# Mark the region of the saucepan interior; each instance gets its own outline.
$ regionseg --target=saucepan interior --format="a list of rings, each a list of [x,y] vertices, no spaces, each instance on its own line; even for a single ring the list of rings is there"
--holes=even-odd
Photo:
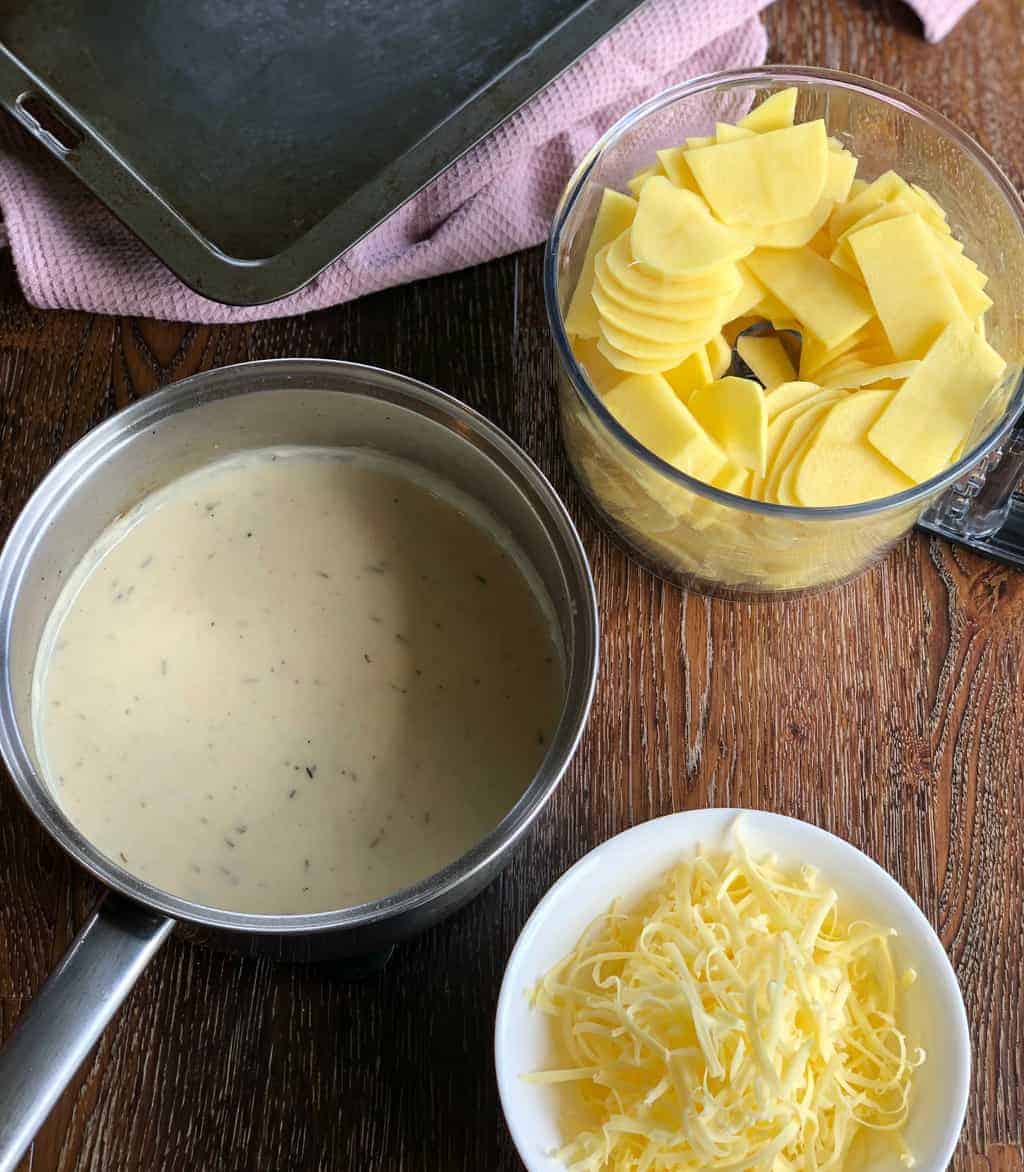
[[[387,371],[345,363],[308,360],[278,360],[223,368],[193,377],[136,404],[96,429],[67,454],[37,491],[14,528],[0,560],[0,634],[3,668],[0,686],[0,746],[19,791],[44,826],[85,867],[111,887],[171,917],[216,929],[241,930],[269,937],[338,932],[345,938],[343,954],[378,948],[422,929],[474,895],[492,876],[549,797],[575,750],[589,710],[597,666],[597,620],[593,586],[586,559],[569,517],[543,475],[502,432],[449,396]],[[484,507],[510,532],[548,596],[565,660],[565,697],[561,716],[539,769],[499,825],[470,851],[432,877],[375,902],[328,912],[276,916],[226,911],[189,902],[146,883],[98,851],[68,819],[43,781],[31,714],[32,679],[41,633],[66,577],[109,523],[155,489],[230,453],[277,445],[363,447],[404,458],[439,474]]]

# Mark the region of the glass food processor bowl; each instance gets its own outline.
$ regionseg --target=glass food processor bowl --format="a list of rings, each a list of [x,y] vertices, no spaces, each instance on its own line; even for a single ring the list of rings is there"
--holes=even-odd
[[[930,509],[933,514],[952,485],[978,484],[1003,456],[1003,449],[1024,403],[1021,358],[1024,348],[1020,293],[1024,286],[1024,206],[1008,179],[984,150],[946,118],[894,89],[838,71],[785,66],[731,71],[701,77],[660,94],[624,117],[595,144],[570,181],[554,219],[545,260],[545,295],[556,354],[563,438],[573,470],[598,513],[639,560],[663,577],[685,587],[726,597],[775,596],[821,589],[851,578],[878,560]],[[989,341],[1008,362],[1003,377],[983,405],[961,457],[940,474],[899,494],[852,505],[811,508],[754,501],[713,487],[682,472],[641,445],[607,410],[571,349],[563,316],[576,284],[603,188],[625,189],[627,179],[654,159],[656,150],[681,144],[686,137],[713,132],[716,121],[734,121],[777,90],[793,86],[798,90],[796,121],[824,118],[829,131],[859,158],[858,176],[871,180],[890,169],[929,190],[945,208],[953,233],[990,279],[986,291],[994,302],[985,319]],[[1004,471],[1006,500],[1018,480]],[[987,517],[993,515],[991,492],[985,496]]]

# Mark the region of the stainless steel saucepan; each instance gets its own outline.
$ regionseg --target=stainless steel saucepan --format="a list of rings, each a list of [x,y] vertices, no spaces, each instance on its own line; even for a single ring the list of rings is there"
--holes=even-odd
[[[592,700],[598,662],[598,623],[593,582],[576,530],[552,487],[528,457],[494,425],[453,398],[416,381],[383,370],[341,362],[297,359],[249,363],[198,374],[134,404],[92,431],[64,456],[27,503],[0,555],[0,749],[18,791],[39,821],[68,854],[111,889],[24,1015],[0,1056],[0,1172],[13,1168],[73,1074],[148,963],[175,926],[222,946],[298,961],[376,957],[449,914],[476,894],[504,864],[557,785],[577,746]],[[559,624],[566,657],[565,701],[560,721],[541,767],[497,828],[461,858],[426,880],[373,903],[316,914],[264,915],[219,910],[189,902],[149,885],[100,853],[64,815],[41,776],[31,717],[31,682],[41,632],[64,579],[107,525],[150,491],[213,460],[236,451],[281,444],[363,446],[407,458],[438,472],[485,506],[512,532],[547,592]]]

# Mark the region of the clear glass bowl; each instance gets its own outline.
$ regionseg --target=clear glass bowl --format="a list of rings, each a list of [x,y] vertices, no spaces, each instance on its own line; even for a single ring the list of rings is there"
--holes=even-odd
[[[950,485],[968,475],[997,450],[1024,405],[1024,326],[1019,295],[1024,286],[1024,206],[1002,171],[972,139],[941,115],[896,90],[840,72],[802,67],[769,67],[708,75],[664,92],[625,116],[598,141],[571,179],[555,217],[545,260],[545,293],[557,360],[562,428],[566,450],[577,477],[600,516],[645,565],[680,585],[723,596],[776,595],[820,589],[857,575],[891,548]],[[562,317],[576,283],[603,187],[623,189],[629,176],[652,162],[655,151],[713,131],[715,121],[734,121],[770,94],[789,85],[798,87],[797,121],[824,117],[829,131],[861,159],[857,175],[869,180],[890,169],[928,189],[946,209],[953,231],[990,279],[987,291],[994,303],[986,318],[988,338],[1008,362],[1007,371],[978,417],[963,457],[941,474],[898,495],[846,507],[804,508],[753,501],[712,487],[672,467],[636,441],[607,411],[571,350]]]

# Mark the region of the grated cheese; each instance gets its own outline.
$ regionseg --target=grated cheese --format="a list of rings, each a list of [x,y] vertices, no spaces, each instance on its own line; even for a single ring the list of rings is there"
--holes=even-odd
[[[568,1143],[556,1154],[571,1172],[819,1172],[842,1169],[860,1132],[891,1131],[905,1167],[914,1165],[898,1134],[907,1117],[913,1070],[925,1059],[922,1050],[912,1053],[897,1021],[897,989],[914,981],[912,969],[897,980],[888,941],[895,932],[843,918],[836,895],[809,866],[787,873],[772,859],[755,863],[737,834],[732,853],[700,854],[668,871],[655,891],[633,909],[617,903],[590,926],[571,953],[543,977],[531,994],[533,1006],[551,1017],[564,1066],[524,1076],[534,1082],[563,1084],[566,1106],[562,1123]]]

